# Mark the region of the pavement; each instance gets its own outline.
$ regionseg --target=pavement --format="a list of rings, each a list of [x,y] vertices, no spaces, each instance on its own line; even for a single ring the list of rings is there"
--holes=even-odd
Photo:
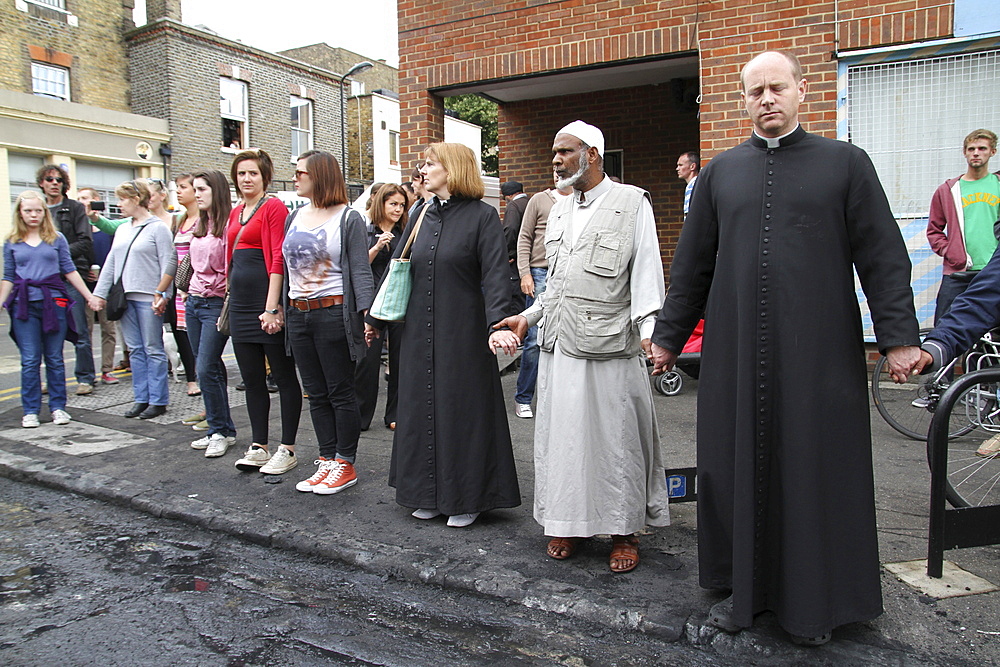
[[[297,468],[277,478],[238,471],[233,464],[248,446],[249,428],[243,393],[233,389],[239,377],[230,354],[230,400],[239,433],[237,444],[222,458],[207,459],[188,444],[202,435],[179,421],[201,408],[200,398],[186,397],[183,383],[171,384],[171,405],[166,415],[146,421],[121,417],[132,400],[128,373],[119,385],[101,385],[89,396],[75,396],[69,382],[71,425],[54,426],[43,411],[41,428],[21,429],[18,400],[0,402],[0,475],[92,497],[167,519],[184,521],[273,548],[274,560],[261,566],[281,578],[281,551],[286,549],[347,564],[371,573],[497,599],[616,631],[645,633],[667,642],[687,642],[720,657],[763,664],[820,664],[953,665],[1000,663],[1000,592],[936,600],[904,584],[885,569],[882,576],[886,613],[874,621],[840,627],[831,643],[817,650],[793,647],[769,613],[759,616],[753,629],[731,636],[706,625],[706,611],[720,596],[698,588],[695,503],[678,503],[671,506],[672,525],[641,537],[641,564],[630,574],[613,574],[608,569],[609,539],[589,539],[570,560],[558,562],[545,556],[546,539],[532,516],[533,476],[533,421],[514,417],[511,397],[507,405],[523,500],[521,507],[486,513],[468,529],[448,528],[444,520],[418,521],[394,501],[394,490],[386,485],[393,433],[381,425],[381,403],[371,430],[362,434],[357,465],[359,484],[332,497],[296,492],[294,484],[312,474],[317,445],[305,405],[299,431]],[[929,478],[923,443],[905,439],[873,416],[881,560],[885,563],[925,558]],[[697,380],[685,375],[682,391],[671,398],[654,393],[664,461],[668,468],[693,467]],[[946,558],[991,582],[1000,582],[1000,550],[995,546],[948,552]],[[513,397],[516,365],[502,376],[506,396]],[[277,438],[277,396],[272,394],[272,437]]]

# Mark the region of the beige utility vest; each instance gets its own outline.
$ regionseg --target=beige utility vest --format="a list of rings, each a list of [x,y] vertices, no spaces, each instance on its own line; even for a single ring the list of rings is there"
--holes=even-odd
[[[548,275],[544,299],[544,321],[540,323],[541,349],[551,353],[557,342],[562,353],[572,357],[588,359],[630,358],[640,352],[640,339],[637,328],[631,321],[630,261],[632,257],[636,219],[643,197],[650,198],[647,192],[633,186],[617,184],[595,204],[596,210],[574,243],[570,232],[575,206],[573,196],[562,199],[555,204],[548,219],[545,237],[545,252],[548,265]]]

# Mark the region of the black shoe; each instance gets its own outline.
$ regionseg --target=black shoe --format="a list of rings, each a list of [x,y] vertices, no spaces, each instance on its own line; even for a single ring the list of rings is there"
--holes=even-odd
[[[238,391],[245,391],[246,387],[245,388],[245,383],[241,381],[241,382],[236,385],[235,388]]]
[[[271,374],[266,375],[266,385],[268,393],[278,393],[279,389],[273,378]]]
[[[133,418],[138,416],[141,414],[149,407],[147,403],[134,403],[130,409],[124,413],[124,417],[129,418]]]
[[[708,623],[713,626],[730,633],[738,632],[744,628],[733,621],[733,598],[731,596],[711,606],[708,616]]]
[[[829,642],[832,637],[832,633],[827,633],[813,637],[808,637],[795,635],[790,633],[790,640],[797,645],[811,647],[816,647],[821,646]]]
[[[150,405],[138,415],[140,419],[150,419],[165,414],[168,408],[164,405]]]

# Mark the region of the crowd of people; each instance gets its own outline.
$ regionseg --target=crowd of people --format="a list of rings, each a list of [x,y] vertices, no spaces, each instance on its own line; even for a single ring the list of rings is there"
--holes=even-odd
[[[523,349],[514,414],[534,421],[534,516],[549,539],[544,551],[556,561],[571,558],[584,540],[611,535],[610,571],[624,573],[639,565],[639,531],[670,525],[669,507],[647,366],[657,374],[671,369],[693,328],[706,318],[698,427],[699,560],[701,585],[722,593],[708,621],[729,633],[751,626],[755,615],[769,609],[797,643],[816,646],[828,642],[832,628],[881,614],[866,376],[854,270],[867,296],[880,351],[887,355],[893,379],[901,383],[931,361],[919,350],[907,251],[869,157],[858,147],[809,134],[797,122],[807,83],[795,56],[768,51],[748,62],[741,72],[741,94],[754,131],[748,141],[715,157],[703,170],[697,152],[681,154],[676,174],[686,182],[683,227],[666,290],[650,195],[645,190],[615,181],[604,173],[605,136],[599,128],[578,119],[553,136],[552,188],[528,197],[519,182],[504,182],[505,220],[483,200],[484,186],[473,151],[461,144],[431,143],[407,184],[375,184],[364,215],[350,206],[342,168],[329,152],[310,150],[297,158],[294,191],[309,203],[291,212],[267,190],[275,174],[270,155],[256,148],[237,152],[229,176],[210,170],[176,176],[179,215],[166,211],[167,187],[157,179],[132,179],[115,189],[123,219],[102,217],[94,190],[72,201],[65,169],[48,164],[37,175],[42,194],[26,190],[14,205],[14,228],[5,244],[0,298],[11,312],[22,359],[23,426],[38,427],[41,402],[40,363],[45,360],[52,422],[68,424],[62,340],[76,342],[78,394],[89,393],[98,377],[113,383],[114,320],[119,318],[132,372],[133,402],[124,417],[146,419],[163,415],[169,403],[162,325],[170,323],[188,377],[187,394],[203,396],[204,411],[183,420],[208,433],[190,444],[209,458],[222,457],[237,442],[222,351],[230,340],[245,391],[251,433],[237,469],[280,475],[298,466],[296,442],[304,392],[318,443],[314,472],[295,486],[299,492],[332,495],[356,485],[360,435],[374,421],[383,351],[389,356],[389,383],[383,423],[394,431],[389,478],[398,503],[422,521],[446,516],[449,527],[469,527],[486,511],[519,506],[521,497],[496,354]],[[986,225],[996,221],[1000,190],[991,199],[994,209],[963,218],[954,211],[970,180],[997,186],[985,166],[996,149],[996,136],[979,131],[965,140],[970,172],[936,193],[928,234],[949,275],[938,302],[954,300],[973,276],[997,249]],[[408,259],[412,289],[401,321],[369,312],[394,260]],[[943,318],[935,355],[951,354],[969,341],[955,332],[994,291],[975,281],[955,309],[967,319]],[[103,315],[101,375],[86,360],[94,314]],[[279,444],[271,444],[269,377],[277,387]],[[114,239],[98,245],[88,223]]]

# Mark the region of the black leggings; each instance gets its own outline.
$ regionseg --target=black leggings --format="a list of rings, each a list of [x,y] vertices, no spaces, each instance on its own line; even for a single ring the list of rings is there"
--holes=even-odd
[[[266,374],[265,357],[270,366],[271,374],[279,390],[281,425],[281,444],[294,445],[301,414],[303,397],[292,358],[286,355],[283,343],[266,344],[233,342],[233,348],[246,390],[246,404],[251,424],[252,443],[268,445],[268,429],[270,406],[270,398],[266,385]]]
[[[176,306],[173,296],[168,300],[166,310],[164,316],[164,322],[171,326],[172,334],[177,345],[179,355],[185,371],[186,382],[197,382],[196,365],[196,359],[186,330],[177,328],[177,319]]]

